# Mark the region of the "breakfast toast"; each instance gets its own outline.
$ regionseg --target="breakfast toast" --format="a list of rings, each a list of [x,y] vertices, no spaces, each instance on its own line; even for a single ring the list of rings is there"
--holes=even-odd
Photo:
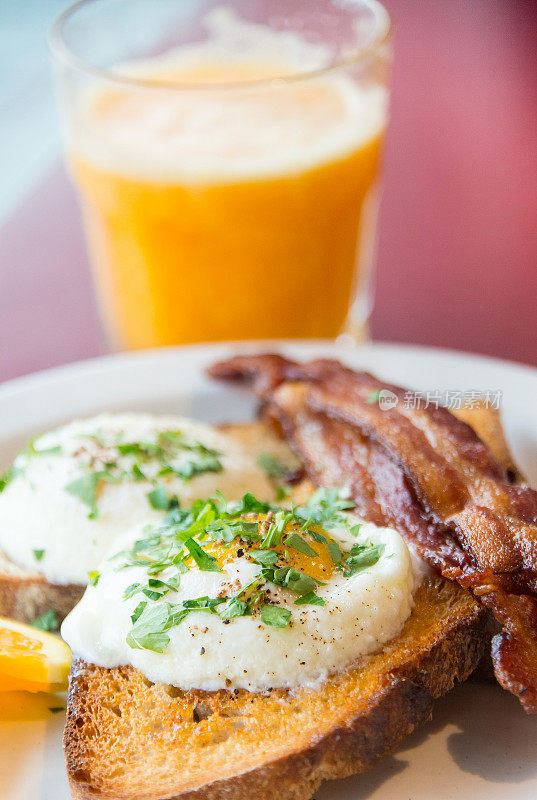
[[[332,677],[320,687],[253,693],[242,690],[209,692],[187,691],[151,682],[131,666],[108,670],[77,660],[73,662],[64,742],[70,786],[74,799],[96,797],[159,800],[163,798],[241,800],[251,795],[261,800],[307,800],[323,781],[367,770],[431,714],[433,700],[448,691],[458,681],[465,680],[478,665],[490,643],[486,611],[463,589],[441,578],[430,578],[423,583],[415,595],[415,606],[400,635],[375,654],[363,658],[346,672]],[[475,428],[512,465],[497,415],[482,408],[465,412],[467,421],[475,416]]]
[[[31,622],[47,612],[53,611],[55,620],[61,621],[76,604],[84,593],[85,587],[73,584],[63,585],[49,583],[43,574],[38,572],[19,567],[5,555],[0,553],[0,616],[9,617],[24,622]]]
[[[185,800],[247,800],[307,800],[323,781],[365,771],[431,715],[433,700],[470,675],[484,652],[483,611],[469,593],[448,582],[435,579],[422,584],[415,596],[415,606],[401,633],[376,654],[366,657],[343,674],[333,676],[319,688],[279,689],[257,694],[243,690],[211,692],[187,691],[152,683],[132,667],[105,669],[76,660],[72,666],[64,743],[71,793],[76,800],[96,797],[127,800],[160,800],[167,797]]]

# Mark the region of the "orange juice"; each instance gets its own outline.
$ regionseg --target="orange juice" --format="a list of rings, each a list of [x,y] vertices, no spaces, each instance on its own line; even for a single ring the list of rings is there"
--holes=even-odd
[[[385,89],[360,87],[348,76],[326,74],[314,79],[256,83],[256,79],[282,75],[285,65],[263,62],[196,63],[177,65],[168,57],[125,67],[125,73],[153,82],[147,87],[103,90],[93,96],[80,129],[70,146],[72,169],[81,193],[85,224],[101,301],[112,337],[120,347],[131,348],[238,338],[300,337],[334,337],[342,330],[357,281],[364,279],[374,231],[379,153],[385,124]],[[237,87],[207,88],[206,83],[238,82]]]

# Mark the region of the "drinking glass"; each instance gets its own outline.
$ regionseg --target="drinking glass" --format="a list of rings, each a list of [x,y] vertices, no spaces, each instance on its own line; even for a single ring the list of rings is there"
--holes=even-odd
[[[61,15],[50,32],[67,162],[79,197],[98,298],[111,344],[120,349],[231,339],[334,337],[345,331],[356,339],[364,338],[371,306],[370,285],[374,259],[379,191],[379,163],[387,121],[390,44],[389,17],[376,0],[82,0]]]

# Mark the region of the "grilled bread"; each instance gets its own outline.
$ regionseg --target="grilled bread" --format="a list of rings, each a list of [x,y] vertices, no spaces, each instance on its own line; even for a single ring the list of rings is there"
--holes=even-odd
[[[362,659],[342,674],[334,675],[320,687],[252,693],[243,690],[211,692],[185,691],[166,685],[152,683],[131,666],[108,670],[77,660],[73,662],[64,743],[71,792],[76,800],[98,796],[118,800],[161,800],[166,797],[187,800],[240,800],[254,796],[260,800],[308,800],[323,781],[365,771],[431,715],[433,700],[448,691],[458,681],[465,680],[481,661],[489,641],[486,613],[464,589],[440,579],[432,578],[423,583],[415,596],[415,607],[401,634],[376,654]],[[481,408],[464,412],[465,420],[474,422],[477,432],[512,464],[497,415]]]
[[[308,800],[323,781],[367,770],[431,715],[433,700],[448,691],[458,681],[465,680],[479,662],[485,646],[483,611],[467,592],[450,583],[437,579],[423,583],[416,594],[414,609],[402,632],[378,653],[365,658],[317,688],[250,693],[244,690],[210,692],[187,691],[151,682],[132,667],[106,669],[75,660],[72,666],[64,744],[71,792],[76,800],[99,797],[117,800],[179,800]]]

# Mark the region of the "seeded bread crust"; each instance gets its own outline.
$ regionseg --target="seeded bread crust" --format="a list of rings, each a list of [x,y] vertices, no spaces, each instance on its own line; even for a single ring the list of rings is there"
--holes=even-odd
[[[323,781],[366,771],[432,714],[433,699],[445,693],[457,682],[466,679],[479,662],[486,643],[483,611],[469,594],[450,583],[437,579],[424,583],[417,592],[415,607],[401,634],[378,654],[365,658],[346,673],[333,677],[317,689],[281,690],[251,694],[244,690],[212,692],[185,691],[149,681],[131,666],[108,670],[77,660],[72,665],[64,743],[68,775],[73,799],[101,798],[123,800],[308,800]]]

